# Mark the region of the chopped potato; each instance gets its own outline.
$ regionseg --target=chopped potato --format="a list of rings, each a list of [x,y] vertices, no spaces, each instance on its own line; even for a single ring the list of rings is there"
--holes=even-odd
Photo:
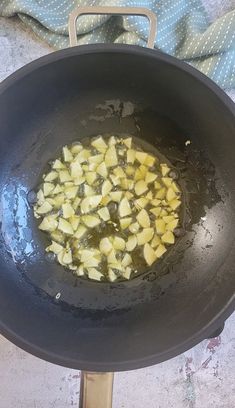
[[[45,251],[54,253],[58,262],[64,267],[70,270],[78,277],[84,277],[97,281],[108,281],[113,282],[132,279],[138,271],[139,256],[144,261],[145,265],[150,266],[157,262],[175,241],[174,231],[177,227],[179,222],[179,208],[182,202],[180,187],[171,176],[171,167],[167,162],[161,163],[158,158],[143,150],[140,145],[135,145],[135,138],[130,137],[120,138],[113,136],[107,137],[99,135],[84,146],[80,141],[63,147],[60,157],[53,162],[48,172],[43,175],[42,183],[37,193],[37,201],[34,207],[34,216],[39,219],[39,229],[47,233],[51,240]]]

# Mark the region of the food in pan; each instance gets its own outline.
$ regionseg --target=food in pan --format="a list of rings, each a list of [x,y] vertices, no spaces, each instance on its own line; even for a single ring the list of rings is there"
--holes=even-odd
[[[37,201],[34,207],[34,213],[36,218],[40,219],[39,229],[47,233],[51,242],[45,251],[53,253],[60,264],[73,271],[76,275],[99,281],[111,281],[131,279],[137,275],[139,265],[151,266],[162,257],[170,245],[175,243],[174,231],[179,222],[179,211],[181,204],[181,189],[174,179],[171,169],[168,163],[161,162],[157,156],[143,150],[138,143],[136,138],[111,136],[107,137],[98,136],[83,144],[79,142],[63,147],[62,154],[50,166],[50,171],[43,175],[43,181],[37,193]]]

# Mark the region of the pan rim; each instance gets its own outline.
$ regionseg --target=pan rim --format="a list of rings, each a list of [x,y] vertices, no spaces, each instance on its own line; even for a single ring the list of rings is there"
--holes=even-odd
[[[221,324],[228,318],[233,311],[235,306],[235,296],[233,296],[219,313],[204,327],[194,335],[188,338],[181,343],[160,353],[137,359],[127,360],[119,362],[111,362],[107,363],[97,362],[75,361],[69,358],[65,358],[34,345],[30,343],[24,338],[20,336],[0,321],[0,332],[10,341],[26,351],[36,356],[52,363],[71,368],[83,370],[98,371],[121,371],[140,368],[162,362],[174,357],[194,346],[211,334]],[[34,71],[42,67],[69,57],[88,54],[113,53],[140,55],[162,61],[183,71],[192,76],[217,96],[219,100],[223,103],[231,114],[235,117],[235,105],[233,102],[220,87],[209,78],[194,68],[182,61],[161,52],[161,51],[144,48],[138,46],[124,45],[97,44],[95,45],[85,45],[57,51],[47,55],[43,56],[21,68],[12,74],[0,84],[0,96],[15,83]]]

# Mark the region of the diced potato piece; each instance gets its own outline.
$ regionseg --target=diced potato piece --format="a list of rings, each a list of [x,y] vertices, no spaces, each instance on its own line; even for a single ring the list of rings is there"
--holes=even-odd
[[[63,217],[63,218],[67,219],[71,217],[75,214],[75,212],[71,204],[70,203],[66,203],[62,205]]]
[[[129,165],[128,165],[125,170],[125,171],[128,176],[133,176],[133,175],[135,172],[135,168],[133,166]]]
[[[141,180],[146,177],[143,177],[142,173],[139,168],[137,168],[134,175],[134,180],[137,181]]]
[[[89,269],[87,268],[98,267],[100,262],[97,258],[93,257],[91,257],[85,261],[84,264],[84,268]]]
[[[75,215],[72,215],[74,216],[70,217],[69,221],[72,226],[73,230],[76,231],[78,227],[80,221],[80,217]]]
[[[109,176],[111,180],[113,185],[116,186],[120,184],[120,178],[114,175],[115,174],[110,174],[110,176]]]
[[[162,175],[164,177],[169,173],[170,169],[167,164],[160,164]]]
[[[74,235],[74,238],[80,239],[87,231],[87,228],[85,226],[81,225],[79,225],[77,230]]]
[[[118,264],[118,262],[116,256],[116,251],[113,249],[112,249],[107,256],[107,263],[110,264]]]
[[[162,242],[170,244],[174,244],[175,240],[174,233],[173,235],[172,231],[166,231],[162,236],[161,238]]]
[[[66,187],[64,190],[64,192],[67,198],[70,199],[74,199],[76,196],[78,192],[78,187],[76,186],[72,186],[70,187]]]
[[[53,198],[47,197],[47,202],[50,203],[54,208],[55,206],[55,200]]]
[[[170,187],[171,187],[173,179],[172,181],[172,178],[168,177],[162,177],[162,179],[161,179],[164,185],[169,188]]]
[[[65,238],[64,234],[60,231],[58,230],[54,230],[56,231],[53,231],[50,233],[51,237],[54,241],[56,241],[60,243],[64,243],[64,238]]]
[[[143,245],[148,242],[153,238],[154,233],[154,229],[152,228],[146,228],[141,231],[141,232],[137,234],[137,239],[138,245]]]
[[[115,146],[113,145],[108,148],[105,155],[105,163],[106,167],[110,167],[117,166],[118,162],[117,154]]]
[[[136,151],[132,149],[128,149],[127,152],[127,163],[133,164],[135,160],[136,152]]]
[[[128,241],[126,243],[126,250],[129,252],[133,251],[135,248],[137,244],[137,239],[135,235],[132,235],[128,237]]]
[[[161,211],[160,216],[162,218],[165,216],[169,215],[168,214],[167,210],[163,208]]]
[[[90,196],[83,199],[80,206],[81,208],[81,212],[85,214],[89,212],[92,209],[96,208],[100,203],[102,199],[102,195],[93,195],[95,196]]]
[[[70,151],[67,146],[64,146],[63,149],[63,153],[64,161],[67,162],[71,162],[73,160],[73,156],[71,152]]]
[[[85,181],[85,177],[81,176],[76,178],[73,180],[74,185],[77,186],[78,186],[84,183]]]
[[[63,255],[63,263],[67,265],[67,264],[71,264],[73,260],[72,258],[72,254],[71,250],[67,250],[69,251],[65,251]]]
[[[161,204],[161,200],[157,199],[153,199],[152,201],[151,199],[151,204],[156,207],[157,207]]]
[[[121,184],[120,182],[122,189],[127,190],[132,190],[134,186],[134,182],[135,181],[131,180],[125,178],[122,178],[121,180]]]
[[[116,280],[117,278],[117,276],[114,271],[110,268],[108,270],[108,276],[110,281],[112,282]]]
[[[152,208],[151,207],[150,212],[156,216],[157,217],[160,215],[161,211],[161,207],[154,207],[156,208]]]
[[[68,182],[66,181],[71,181],[72,179],[71,175],[69,174],[68,170],[60,170],[59,173],[60,182],[63,183]]]
[[[162,235],[165,233],[165,225],[166,225],[164,221],[165,220],[159,219],[158,218],[155,222],[155,226],[156,228],[157,234]]]
[[[71,153],[74,154],[74,155],[79,153],[83,148],[82,144],[80,143],[76,143],[72,145],[70,149]]]
[[[151,246],[152,248],[156,248],[157,246],[161,244],[161,240],[159,236],[155,235],[154,236],[151,242]]]
[[[54,195],[54,199],[55,205],[54,203],[54,208],[59,209],[60,209],[60,208],[64,202],[65,200],[65,196],[62,192],[61,194],[59,194],[55,196]]]
[[[109,211],[107,207],[103,207],[99,209],[98,212],[98,213],[100,217],[103,221],[107,221],[110,220],[110,215]]]
[[[177,193],[180,193],[180,191],[176,183],[174,182],[172,182],[172,186],[173,190]]]
[[[132,270],[130,267],[126,267],[125,271],[122,273],[122,275],[125,279],[129,280],[131,276]]]
[[[139,170],[141,174],[143,180],[144,178],[145,180],[146,174],[147,176],[148,168],[144,165],[140,165]]]
[[[42,205],[45,200],[45,198],[42,190],[40,189],[37,194],[37,203],[39,206]]]
[[[62,251],[64,250],[64,247],[56,242],[54,241],[52,241],[52,244],[46,248],[46,252],[52,252],[56,254],[57,255]]]
[[[178,223],[178,219],[175,219],[167,223],[166,228],[166,230],[171,231],[173,232],[176,227],[177,227]]]
[[[71,163],[70,164],[70,170],[72,178],[76,179],[81,177],[83,174],[83,170],[80,163],[78,159],[76,160]]]
[[[166,196],[167,201],[171,201],[176,198],[176,194],[174,190],[170,187],[169,187],[167,191]]]
[[[96,171],[96,170],[98,166],[96,163],[90,163],[88,166],[86,164],[85,167],[83,164],[83,170],[85,171],[90,171],[92,172]],[[87,166],[87,169],[88,170],[86,170],[86,166]]]
[[[159,181],[155,181],[154,184],[154,188],[157,190],[161,189],[162,187],[161,183]]]
[[[175,220],[175,219],[174,215],[166,215],[168,216],[164,216],[162,217],[166,224],[170,223],[170,222]],[[177,221],[178,223],[178,220]]]
[[[54,195],[61,193],[63,191],[62,187],[58,184],[57,184],[52,192],[53,196]]]
[[[46,175],[44,177],[44,181],[47,182],[51,182],[58,178],[58,173],[56,171],[52,171],[50,172]]]
[[[44,231],[48,231],[52,232],[55,231],[58,225],[58,221],[56,219],[54,215],[44,217],[38,228]]]
[[[151,200],[153,199],[153,195],[152,191],[149,191],[146,196],[146,199]]]
[[[45,182],[43,185],[43,191],[44,197],[45,197],[51,194],[55,187],[56,186],[52,183]]]
[[[140,227],[138,223],[139,222],[134,222],[136,223],[132,223],[129,227],[130,233],[131,231],[133,235],[134,234],[138,232]]]
[[[101,176],[104,178],[107,178],[108,174],[107,168],[105,162],[101,162],[103,163],[100,163],[96,169],[96,172]]]
[[[147,199],[143,197],[140,198],[136,200],[135,200],[134,204],[137,209],[144,208],[145,208],[148,203],[148,199]]]
[[[106,197],[103,197],[100,203],[100,205],[106,206],[111,200],[112,199],[108,196],[104,196]]]
[[[113,168],[113,173],[114,173],[116,177],[121,178],[126,178],[126,175],[122,168],[120,166],[116,167],[114,170]]]
[[[74,200],[72,205],[75,211],[76,211],[81,201],[81,198],[80,197],[76,197],[75,200]]]
[[[90,156],[88,159],[88,161],[90,164],[93,163],[97,165],[101,163],[102,161],[103,163],[104,158],[104,154],[97,154],[99,155]]]
[[[94,258],[95,254],[95,253],[94,249],[83,249],[83,248],[79,250],[80,258],[81,262],[82,262],[86,263],[88,259]]]
[[[154,263],[157,258],[157,256],[153,248],[147,243],[144,245],[144,249],[143,251],[145,260],[148,265],[149,266],[150,266]]]
[[[85,162],[87,162],[88,159],[91,155],[90,150],[87,149],[83,149],[77,154],[76,159],[78,159],[81,164]]]
[[[86,172],[86,175],[85,175],[87,183],[90,185],[92,185],[96,179],[97,177],[97,173],[95,172],[90,171]]]
[[[145,209],[142,209],[139,213],[136,218],[138,222],[142,228],[149,228],[150,226],[150,219],[148,213]]]
[[[121,251],[125,249],[125,240],[123,238],[116,236],[115,235],[113,242],[113,247],[115,250],[119,250]]]
[[[155,197],[158,199],[160,199],[160,200],[165,198],[166,194],[166,188],[164,187],[162,188],[157,192]]]
[[[136,195],[140,196],[141,195],[147,191],[148,189],[146,182],[144,180],[140,180],[136,182],[135,187],[135,191]]]
[[[120,217],[124,217],[132,213],[131,208],[129,203],[126,197],[124,197],[121,201],[119,205],[119,213]]]
[[[87,271],[88,271],[88,275],[89,279],[96,280],[96,281],[100,281],[102,279],[103,275],[103,274],[94,268],[88,268]]]
[[[120,221],[120,225],[122,229],[126,229],[131,223],[132,222],[132,218],[130,217],[126,217],[128,218],[121,218]]]
[[[134,196],[134,194],[129,191],[126,191],[125,193],[125,197],[129,200],[131,200]]]
[[[181,202],[181,201],[177,199],[175,199],[169,202],[169,206],[170,206],[172,210],[175,210],[180,206]]]
[[[88,197],[90,196],[94,196],[95,194],[95,193],[94,189],[90,186],[86,184],[84,184],[84,196]]]
[[[103,197],[107,195],[108,195],[108,193],[112,190],[113,186],[111,182],[108,179],[104,181],[102,185],[102,195]]]
[[[138,160],[141,164],[144,164],[147,157],[147,153],[140,151],[136,151],[135,157],[137,161]]]
[[[156,160],[156,158],[148,154],[145,160],[144,164],[149,167],[152,167],[154,164]]]
[[[53,169],[62,170],[60,169],[64,169],[67,167],[58,159],[56,159],[52,166]]]
[[[159,258],[167,251],[167,250],[164,245],[160,244],[157,248],[155,252],[155,253],[158,259]]]
[[[82,220],[87,227],[92,228],[93,228],[100,224],[101,221],[100,221],[99,217],[92,215],[84,215],[86,216],[82,216]]]
[[[116,144],[117,142],[116,138],[114,137],[116,136],[112,136],[109,138],[108,145],[111,146],[112,146]]]
[[[127,253],[126,253],[123,258],[121,263],[122,263],[123,266],[126,267],[130,265],[131,263],[132,265],[132,260],[131,256]]]
[[[99,248],[101,253],[107,256],[111,251],[113,248],[112,244],[109,239],[110,238],[106,237],[100,240]]]
[[[95,150],[97,150],[102,153],[106,153],[104,152],[106,151],[108,146],[107,145],[102,137],[101,136],[91,142],[91,145],[97,149]]]
[[[37,207],[35,211],[37,212],[35,213],[41,214],[45,214],[51,211],[53,207],[52,206],[48,201],[44,201],[44,202],[41,206]]]
[[[76,270],[76,274],[79,276],[83,276],[85,272],[84,271],[84,265],[80,264],[82,265],[79,265],[78,269]]]
[[[73,235],[74,232],[72,227],[70,223],[66,220],[62,218],[59,218],[59,220],[58,229],[66,234]]]
[[[123,143],[124,143],[126,147],[130,149],[132,144],[132,137],[127,138],[123,139]]]
[[[156,180],[157,176],[157,175],[153,173],[148,171],[146,174],[145,178],[145,182],[148,184],[154,182]]]
[[[81,166],[84,172],[86,172],[91,171],[89,169],[89,165],[85,164],[82,164]]]

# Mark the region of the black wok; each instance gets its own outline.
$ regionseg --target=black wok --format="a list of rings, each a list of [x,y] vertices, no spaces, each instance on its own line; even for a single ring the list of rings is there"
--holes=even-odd
[[[72,368],[96,371],[114,371],[132,369],[157,363],[173,357],[191,347],[215,331],[234,309],[235,257],[235,112],[233,103],[212,81],[188,65],[160,52],[129,45],[89,45],[62,50],[39,59],[19,70],[0,85],[0,186],[1,193],[0,278],[0,332],[14,343],[31,353],[46,360]],[[171,162],[178,172],[185,194],[183,227],[177,242],[157,264],[140,276],[129,282],[113,283],[97,283],[75,277],[62,267],[46,258],[44,250],[47,241],[44,234],[39,231],[33,214],[29,191],[35,190],[49,161],[56,157],[62,146],[85,137],[104,133],[133,134],[157,147]]]

